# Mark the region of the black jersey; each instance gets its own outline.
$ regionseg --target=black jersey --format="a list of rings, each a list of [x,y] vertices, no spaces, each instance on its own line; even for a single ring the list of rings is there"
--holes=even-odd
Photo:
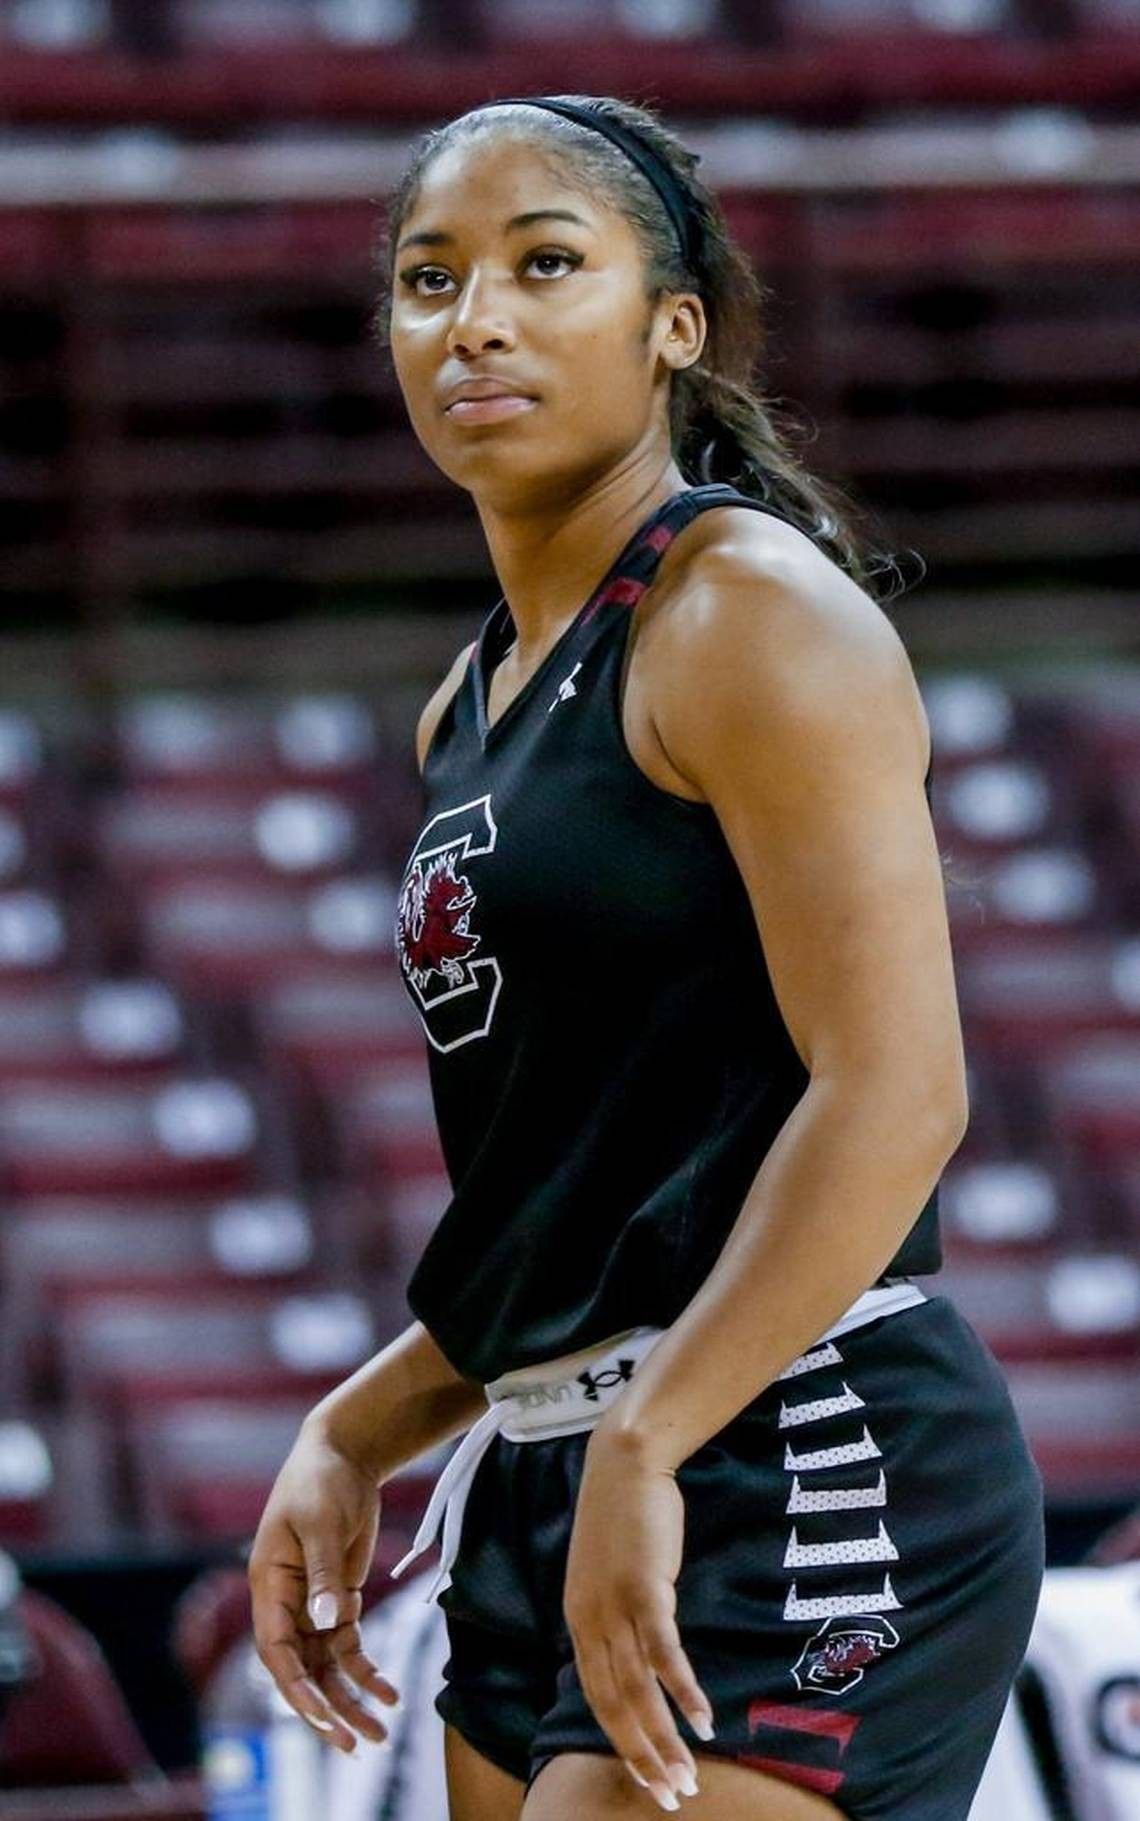
[[[400,885],[395,942],[404,980],[425,1025],[435,1113],[453,1194],[408,1283],[408,1304],[458,1371],[487,1383],[503,1372],[560,1356],[640,1324],[668,1327],[692,1299],[718,1257],[763,1158],[810,1080],[777,1006],[748,894],[712,806],[676,795],[652,782],[629,753],[622,727],[622,693],[632,614],[673,538],[700,512],[724,504],[770,509],[725,483],[677,492],[641,525],[538,668],[489,729],[486,712],[487,682],[515,633],[505,599],[487,614],[463,679],[439,720],[424,763],[426,813]],[[935,1272],[942,1265],[935,1189],[883,1275]]]

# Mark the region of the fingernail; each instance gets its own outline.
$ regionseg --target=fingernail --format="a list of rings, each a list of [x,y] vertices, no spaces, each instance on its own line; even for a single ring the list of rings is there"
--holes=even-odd
[[[705,1741],[711,1740],[715,1735],[712,1723],[708,1716],[698,1713],[692,1713],[686,1715],[690,1725],[699,1738]]]
[[[698,1792],[698,1784],[694,1774],[687,1765],[679,1763],[667,1766],[667,1773],[675,1790],[686,1796],[695,1796]]]
[[[659,1805],[664,1809],[671,1812],[677,1811],[680,1806],[677,1796],[671,1791],[660,1790],[655,1787],[652,1792]]]
[[[324,1591],[313,1596],[309,1604],[310,1617],[316,1630],[324,1630],[334,1628],[337,1621],[337,1604],[336,1597],[332,1592]]]
[[[650,1787],[647,1781],[640,1774],[629,1761],[624,1761],[628,1770],[635,1781],[642,1787],[647,1789]]]
[[[310,1724],[322,1731],[327,1732],[333,1732],[335,1728],[333,1723],[311,1714],[305,1716]]]

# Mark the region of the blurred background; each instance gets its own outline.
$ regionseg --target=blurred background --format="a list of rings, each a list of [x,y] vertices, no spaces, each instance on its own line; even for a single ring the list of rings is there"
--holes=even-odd
[[[1140,1553],[1140,25],[1140,0],[0,0],[0,1551],[0,1812],[15,1817],[200,1816],[199,1729],[211,1671],[249,1621],[241,1554],[304,1411],[410,1320],[402,1289],[448,1191],[429,1104],[424,1039],[395,971],[394,889],[421,812],[411,736],[420,707],[498,595],[472,504],[422,456],[369,323],[384,202],[416,131],[499,94],[609,92],[652,101],[690,142],[772,294],[763,391],[803,421],[802,459],[862,504],[913,584],[888,610],[910,650],[933,728],[935,794],[971,1080],[972,1125],[943,1182],[944,1271],[923,1287],[953,1296],[1001,1361],[1045,1480],[1051,1565]],[[407,1546],[438,1459],[390,1487],[375,1586]]]

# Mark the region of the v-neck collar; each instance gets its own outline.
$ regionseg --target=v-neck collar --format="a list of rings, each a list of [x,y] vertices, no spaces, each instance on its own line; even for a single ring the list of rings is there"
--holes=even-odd
[[[490,673],[505,653],[502,636],[511,620],[505,596],[501,596],[485,620],[477,641],[473,665],[476,723],[481,750],[486,750],[505,723],[526,705],[584,620],[612,583],[615,577],[655,527],[678,503],[697,489],[685,488],[674,493],[635,529],[599,582],[560,635],[542,661],[492,724],[488,722],[487,703]]]

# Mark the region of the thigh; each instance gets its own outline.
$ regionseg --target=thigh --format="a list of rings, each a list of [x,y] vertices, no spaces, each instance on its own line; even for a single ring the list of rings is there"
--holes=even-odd
[[[635,1816],[646,1820],[663,1812],[653,1797],[635,1784],[626,1769],[614,1757],[568,1752],[549,1759],[531,1784],[522,1813],[522,1821],[580,1821],[585,1815],[594,1821],[634,1821]],[[702,1821],[842,1821],[842,1812],[826,1798],[760,1772],[695,1751],[699,1795],[680,1799],[681,1811]]]
[[[519,1821],[526,1785],[479,1752],[453,1725],[445,1724],[445,1759],[448,1793],[449,1821]]]

